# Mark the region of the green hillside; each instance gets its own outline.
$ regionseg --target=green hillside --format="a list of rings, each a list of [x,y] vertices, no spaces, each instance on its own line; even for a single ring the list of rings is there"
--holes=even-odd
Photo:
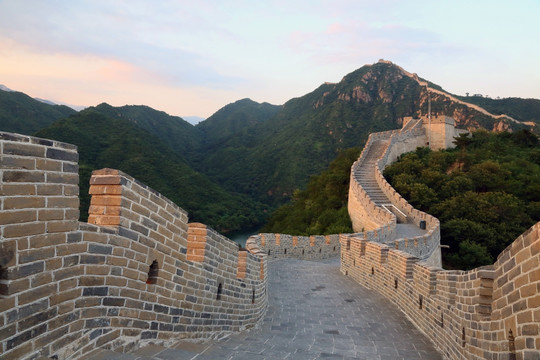
[[[467,97],[459,97],[461,100],[478,105],[490,112],[497,115],[501,114],[505,114],[510,116],[517,120],[527,122],[533,122],[540,125],[540,100],[536,99],[509,98],[495,99],[479,96],[469,96]]]
[[[34,99],[21,92],[0,91],[0,131],[12,132],[30,135],[39,130],[48,126],[57,120],[72,114],[76,113],[76,111],[64,105],[52,105],[44,103]]]
[[[512,133],[505,132],[496,134],[480,131],[473,133],[472,138],[462,137],[458,140],[458,149],[431,152],[426,148],[420,148],[415,152],[403,155],[400,160],[385,169],[384,174],[393,187],[415,207],[439,218],[441,222],[441,243],[450,246],[449,250],[443,250],[443,260],[446,267],[468,269],[493,263],[497,255],[518,236],[535,223],[540,221],[540,143],[537,136],[527,131]]]
[[[88,187],[91,170],[107,167],[122,170],[161,193],[189,212],[190,221],[201,221],[224,233],[257,226],[265,216],[266,206],[256,202],[245,196],[225,191],[202,174],[195,171],[178,155],[158,138],[136,126],[130,120],[107,117],[92,108],[58,121],[48,128],[38,132],[37,136],[53,139],[77,145],[80,157],[81,218],[84,219],[89,204]]]
[[[271,233],[281,233],[295,235],[310,235],[346,233],[352,233],[352,227],[347,208],[351,166],[357,159],[361,151],[361,148],[352,148],[340,152],[336,159],[331,162],[328,168],[319,175],[311,177],[305,190],[296,190],[290,203],[282,206],[275,211],[261,231]]]
[[[242,99],[223,107],[206,120],[198,124],[196,128],[202,132],[203,137],[202,141],[209,146],[214,146],[223,142],[233,135],[238,135],[236,139],[249,141],[249,138],[254,135],[252,130],[259,124],[275,115],[281,108],[280,106],[272,105],[268,103],[258,103],[250,99]]]
[[[103,103],[92,109],[109,117],[128,120],[140,128],[147,131],[160,139],[177,153],[182,155],[192,152],[198,147],[201,140],[200,133],[195,127],[179,117],[168,115],[167,113],[153,109],[147,106],[137,105],[128,105],[120,107],[114,107],[105,103]]]

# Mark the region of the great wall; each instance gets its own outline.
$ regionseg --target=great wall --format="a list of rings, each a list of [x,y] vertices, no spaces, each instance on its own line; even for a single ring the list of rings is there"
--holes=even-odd
[[[430,121],[407,119],[402,129],[372,134],[351,172],[349,208],[355,234],[302,237],[279,234],[259,234],[248,239],[245,250],[202,223],[189,223],[186,212],[158,193],[118,170],[103,169],[92,173],[90,192],[92,196],[88,223],[79,222],[78,153],[73,145],[16,134],[0,133],[1,176],[0,201],[0,359],[77,359],[98,349],[113,349],[124,353],[151,343],[166,345],[180,339],[218,339],[257,326],[268,308],[267,281],[269,259],[294,258],[312,260],[341,256],[341,272],[358,283],[383,295],[405,314],[433,343],[447,359],[510,359],[531,360],[540,358],[540,222],[510,244],[495,264],[470,271],[447,271],[440,267],[440,225],[437,219],[413,208],[385,181],[381,171],[401,154],[429,144],[432,148],[447,148],[457,133],[451,118],[439,117]]]

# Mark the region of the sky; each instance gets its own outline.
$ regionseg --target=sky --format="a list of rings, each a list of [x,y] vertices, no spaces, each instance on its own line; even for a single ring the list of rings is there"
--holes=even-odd
[[[208,117],[225,105],[246,98],[279,105],[292,98],[305,95],[325,82],[338,82],[347,74],[365,65],[386,59],[441,86],[449,92],[460,95],[479,93],[493,98],[506,97],[540,98],[540,0],[465,0],[308,0],[112,0],[0,0],[0,84],[35,97],[78,106],[91,106],[106,102],[114,106],[131,105],[147,105],[172,115]]]

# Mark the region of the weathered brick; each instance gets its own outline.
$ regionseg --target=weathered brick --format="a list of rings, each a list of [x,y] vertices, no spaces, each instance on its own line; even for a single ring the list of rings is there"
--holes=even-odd
[[[21,264],[33,262],[53,257],[55,256],[55,249],[51,247],[47,248],[33,249],[25,251],[19,252],[19,263]]]
[[[75,221],[71,220],[72,221],[51,221],[47,222],[47,231],[48,233],[69,232],[74,230],[77,229],[78,223],[79,222]]]
[[[58,245],[66,243],[66,234],[58,233],[52,234],[46,234],[37,236],[33,236],[30,240],[30,248],[39,248]],[[62,255],[57,253],[58,256]]]
[[[37,262],[25,265],[19,266],[10,271],[8,277],[11,280],[17,279],[25,277],[44,271],[45,265],[43,261],[39,261],[41,262]]]
[[[115,216],[119,216],[121,211],[121,207],[119,206],[105,206],[91,205],[88,210],[89,214],[94,215],[104,215]]]
[[[35,159],[31,158],[18,157],[14,156],[8,156],[2,155],[0,158],[0,166],[4,169],[15,169],[36,170],[36,163]]]
[[[3,240],[0,244],[0,266],[6,268],[12,266],[16,264],[16,256],[17,246],[16,241],[12,240]],[[8,274],[1,274],[0,279],[5,278]]]
[[[44,171],[61,171],[61,162],[47,159],[36,159],[36,165],[37,169]]]
[[[32,329],[22,333],[12,338],[7,341],[7,350],[10,350],[20,345],[25,342],[38,336],[46,332],[47,327],[46,324],[42,324]]]
[[[57,288],[56,284],[51,284],[43,286],[33,289],[32,289],[23,293],[19,294],[18,299],[19,305],[23,305],[43,298],[50,296],[56,293]]]
[[[85,327],[88,328],[106,327],[110,326],[110,319],[106,318],[96,318],[94,319],[89,319],[85,321]]]
[[[111,254],[112,252],[112,247],[107,245],[93,244],[89,244],[88,251],[88,252],[96,254]]]
[[[63,195],[63,189],[62,185],[56,184],[51,184],[48,183],[44,184],[37,184],[36,187],[36,192],[38,195],[49,196],[59,196]]]
[[[78,196],[79,194],[79,188],[78,184],[72,185],[67,184],[63,184],[63,195],[66,196]]]
[[[44,157],[45,153],[45,147],[28,144],[18,143],[11,143],[8,142],[4,143],[3,152],[7,154],[32,157]]]
[[[90,180],[90,185],[118,185],[122,184],[122,177],[117,175],[94,175],[94,172]]]
[[[18,327],[19,331],[23,331],[36,325],[43,323],[57,315],[57,308],[55,307],[49,309],[45,311],[39,312],[25,319],[18,322]]]
[[[3,182],[10,183],[14,182],[25,183],[39,183],[44,182],[45,178],[45,174],[39,171],[23,171],[15,170],[11,171],[6,169],[3,173]]]
[[[118,185],[91,185],[89,190],[89,194],[92,195],[121,195],[122,191],[122,187]]]
[[[47,207],[50,208],[78,208],[79,206],[79,201],[78,197],[52,197],[47,199]]]
[[[18,209],[35,208],[43,208],[45,205],[45,198],[37,196],[28,197],[24,197],[18,196],[20,197],[8,197],[4,198],[4,210]]]
[[[16,334],[16,324],[14,323],[10,325],[2,328],[0,328],[0,341],[2,341]]]
[[[99,215],[90,214],[88,219],[88,223],[101,226],[118,226],[120,223],[120,218],[119,216]]]
[[[70,266],[70,267],[58,269],[59,270],[54,271],[53,276],[55,281],[59,281],[78,276],[82,275],[84,272],[84,270],[82,266],[73,267],[75,266]],[[65,258],[64,261],[65,263]]]
[[[51,331],[51,330],[50,326],[49,328],[46,335],[42,336],[35,340],[35,346],[38,348],[44,348],[44,347],[49,345],[50,344],[55,340],[61,338],[67,334],[69,333],[69,326],[66,325],[62,327],[62,328]],[[48,356],[47,360],[51,358],[49,357]],[[64,321],[62,324],[66,324]]]
[[[45,223],[35,222],[31,223],[7,225],[4,228],[3,234],[5,238],[12,238],[26,236],[41,234],[45,232]]]
[[[83,296],[106,296],[108,293],[108,287],[88,287],[83,289]]]
[[[62,209],[43,209],[38,211],[38,220],[41,221],[59,220],[63,220],[64,218],[64,210]]]
[[[80,259],[80,263],[83,264],[104,264],[106,259],[105,256],[93,255],[86,254],[82,254]]]
[[[124,306],[125,304],[125,299],[123,298],[117,298],[107,297],[103,299],[103,306]]]
[[[9,184],[3,183],[5,184],[0,185],[0,196],[27,195],[36,195],[36,185],[32,184]]]
[[[60,184],[71,184],[75,185],[79,183],[79,178],[78,174],[68,173],[47,173],[46,179],[47,183]]]
[[[78,162],[79,156],[78,158],[78,153],[74,151],[64,150],[56,148],[47,148],[46,155],[47,158],[61,160],[74,162]]]

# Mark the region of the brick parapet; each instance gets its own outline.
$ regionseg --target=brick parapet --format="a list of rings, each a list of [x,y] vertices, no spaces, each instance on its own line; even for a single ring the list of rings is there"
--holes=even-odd
[[[408,315],[411,320],[440,350],[446,359],[506,359],[514,357],[521,360],[538,358],[540,354],[540,332],[538,324],[540,317],[540,223],[537,223],[502,252],[494,264],[469,271],[445,270],[424,263],[410,254],[390,248],[383,244],[370,242],[356,235],[341,235],[342,253],[342,273],[352,278],[360,284],[381,293]]]
[[[294,235],[265,233],[252,236],[246,242],[248,248],[252,244],[258,248],[258,252],[263,253],[268,259],[289,258],[293,258],[311,260],[325,259],[339,256],[340,252],[340,248],[339,235],[292,236]]]
[[[120,171],[105,168],[94,173],[90,191],[93,195],[91,216],[93,224],[78,222],[78,155],[74,146],[15,134],[0,133],[1,168],[0,265],[0,359],[32,359],[40,356],[75,359],[97,348],[128,350],[150,342],[166,344],[181,338],[216,338],[254,326],[263,317],[267,306],[266,283],[266,257],[254,246],[248,252],[239,250],[235,243],[202,224],[188,224],[187,213],[156,192]],[[204,255],[197,259],[188,259],[188,229],[205,230],[196,234],[197,240],[204,244]],[[117,216],[116,220],[110,222],[110,216]]]
[[[422,259],[429,259],[430,263],[440,265],[440,224],[438,219],[414,208],[388,183],[382,174],[384,168],[394,162],[403,153],[415,150],[419,146],[424,146],[426,142],[425,130],[422,124],[422,120],[411,120],[405,124],[402,129],[370,134],[367,142],[359,158],[352,166],[349,196],[349,213],[355,229],[365,228],[363,235],[368,241],[375,241],[387,244],[396,249],[408,252]],[[397,219],[395,215],[377,205],[370,199],[368,194],[356,180],[353,174],[363,166],[366,155],[374,142],[379,140],[388,140],[389,144],[377,162],[375,169],[375,178],[379,187],[389,200],[391,204],[407,217],[407,221],[412,222],[419,227],[421,222],[425,222],[427,232],[423,235],[411,238],[399,238],[396,229]]]

